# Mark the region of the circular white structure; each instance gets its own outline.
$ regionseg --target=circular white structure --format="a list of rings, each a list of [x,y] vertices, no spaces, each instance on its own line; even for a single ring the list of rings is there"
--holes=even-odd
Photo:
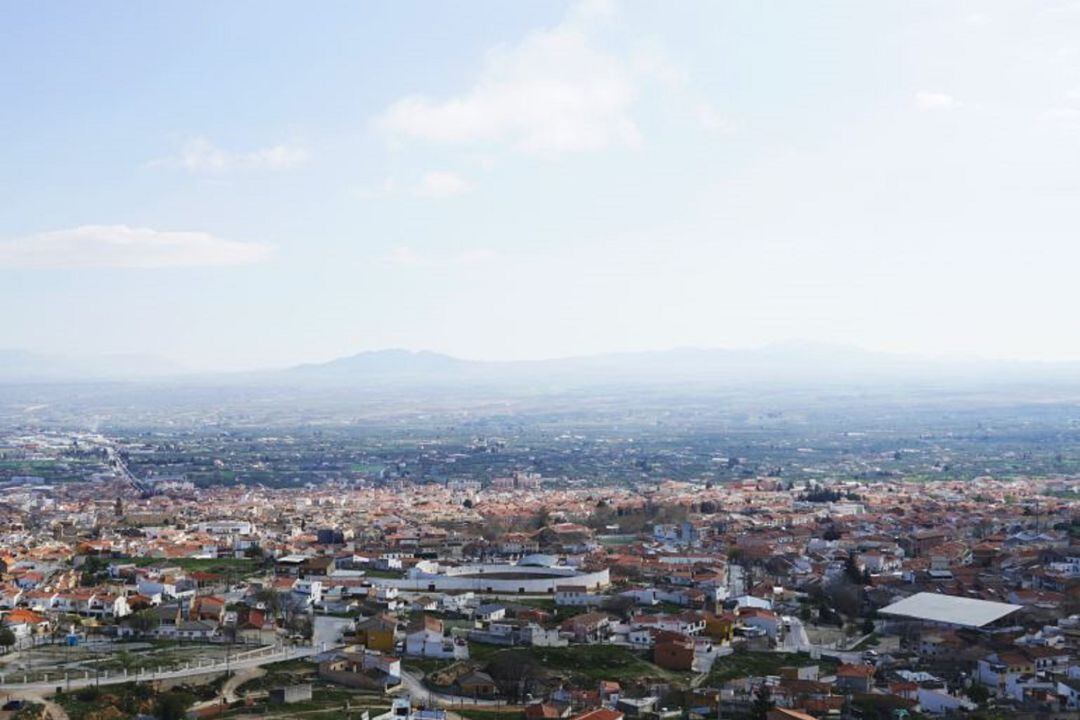
[[[608,569],[591,572],[582,572],[576,568],[561,566],[506,564],[480,564],[456,566],[440,566],[433,563],[425,563],[410,570],[406,578],[369,578],[370,583],[377,587],[393,587],[400,590],[420,592],[459,591],[471,591],[479,593],[510,594],[554,594],[557,586],[571,585],[592,590],[605,587],[610,584]]]

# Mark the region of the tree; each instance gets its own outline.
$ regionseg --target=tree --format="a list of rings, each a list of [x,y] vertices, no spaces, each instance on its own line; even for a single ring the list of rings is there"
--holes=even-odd
[[[606,596],[601,605],[603,610],[614,613],[622,617],[627,617],[635,605],[635,601],[632,597],[623,595]]]
[[[966,690],[966,694],[970,700],[980,706],[986,703],[990,696],[988,688],[979,682],[974,682],[971,687]]]
[[[126,650],[121,650],[113,655],[113,659],[125,672],[129,673],[138,666],[137,660],[133,654]]]
[[[533,529],[541,529],[547,526],[550,521],[550,517],[547,507],[541,506],[532,517],[530,523],[530,527]]]
[[[3,647],[6,651],[16,644],[16,638],[12,630],[8,627],[0,628],[0,647]]]
[[[98,556],[91,555],[84,557],[81,566],[80,585],[86,587],[97,585],[104,580],[107,576],[108,561]]]
[[[850,618],[856,618],[859,614],[862,601],[861,595],[862,587],[844,580],[838,580],[829,584],[825,589],[825,598],[832,608]]]
[[[855,557],[853,555],[849,554],[845,562],[845,576],[853,583],[860,583],[863,579],[863,575],[857,564]]]
[[[313,628],[312,618],[307,615],[296,611],[288,612],[285,627],[289,632],[300,635],[306,639],[312,638]]]
[[[266,587],[259,590],[255,593],[255,600],[263,604],[266,610],[271,616],[276,618],[282,609],[281,595],[277,590],[272,587]]]
[[[772,699],[770,687],[766,684],[762,683],[755,692],[754,699],[751,706],[750,717],[754,720],[766,720],[769,711],[773,708],[775,704]]]
[[[149,633],[159,626],[160,622],[160,618],[158,614],[150,609],[144,609],[133,613],[129,622],[133,630],[141,635]]]
[[[498,653],[486,668],[486,671],[496,683],[503,694],[516,701],[522,699],[542,675],[542,668],[534,657],[526,651],[516,650],[509,650]]]
[[[188,710],[194,700],[193,696],[187,693],[171,691],[159,695],[155,703],[154,713],[159,720],[184,720]]]

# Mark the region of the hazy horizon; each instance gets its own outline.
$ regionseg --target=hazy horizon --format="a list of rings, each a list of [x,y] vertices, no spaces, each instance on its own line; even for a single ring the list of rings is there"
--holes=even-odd
[[[831,383],[848,373],[851,384],[882,386],[915,381],[941,382],[944,388],[974,382],[1028,382],[1057,384],[1063,389],[1080,381],[1080,362],[1072,361],[1002,359],[975,355],[931,355],[872,351],[853,344],[824,343],[800,339],[790,339],[756,345],[723,347],[678,347],[528,358],[487,358],[460,356],[422,348],[378,348],[299,363],[232,368],[192,368],[165,356],[144,353],[83,355],[38,353],[18,348],[0,348],[0,384],[17,384],[23,381],[91,382],[99,380],[197,380],[215,378],[226,383],[291,379],[352,383],[394,376],[435,379],[440,381],[483,380],[545,381],[557,378],[583,383],[582,387],[617,379],[630,382],[655,382],[667,375],[685,381],[725,385],[730,382],[760,382],[766,378],[812,387],[820,381]]]
[[[0,302],[9,309],[2,346],[65,356],[153,354],[195,371],[285,367],[385,348],[423,349],[469,359],[520,360],[683,348],[742,348],[799,340],[928,357],[1079,361],[1080,337],[1071,332],[1080,222],[1073,207],[1080,190],[1080,12],[1075,2],[683,3],[677,9],[633,0],[512,4],[481,0],[469,5],[327,3],[318,14],[288,3],[10,4],[0,8],[0,132]]]

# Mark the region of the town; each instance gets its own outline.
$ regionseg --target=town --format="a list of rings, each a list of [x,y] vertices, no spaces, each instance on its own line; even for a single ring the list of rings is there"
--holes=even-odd
[[[427,455],[438,480],[354,462],[347,474],[277,486],[251,482],[192,482],[213,473],[237,475],[235,451],[193,466],[177,442],[25,428],[4,434],[0,511],[0,685],[9,712],[85,719],[121,717],[317,717],[619,720],[623,718],[766,718],[1065,717],[1080,711],[1080,606],[1075,481],[1066,476],[914,480],[895,473],[862,478],[760,473],[717,481],[636,477],[612,483],[580,482],[523,467],[498,476],[453,466],[468,454]],[[245,462],[265,471],[275,455],[302,457],[313,449],[278,437],[272,449],[250,450]],[[514,459],[494,458],[489,441],[478,445],[498,472]]]

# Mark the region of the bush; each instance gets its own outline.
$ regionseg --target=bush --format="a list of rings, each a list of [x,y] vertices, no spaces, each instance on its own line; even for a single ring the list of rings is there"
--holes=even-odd
[[[155,715],[161,720],[184,720],[188,709],[195,702],[193,697],[190,693],[170,691],[162,694],[157,699],[154,707]]]
[[[75,695],[77,700],[80,702],[87,703],[93,702],[99,698],[101,693],[98,687],[94,686],[87,686],[77,691]]]

